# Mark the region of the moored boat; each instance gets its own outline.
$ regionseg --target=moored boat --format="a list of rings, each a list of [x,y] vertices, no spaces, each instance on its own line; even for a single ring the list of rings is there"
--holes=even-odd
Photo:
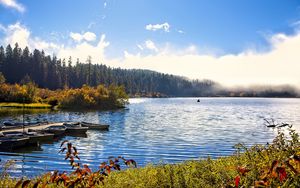
[[[3,132],[3,135],[6,136],[11,137],[15,136],[22,137],[22,136],[30,138],[29,139],[28,144],[33,145],[39,145],[39,143],[45,141],[52,140],[54,136],[54,134],[48,133],[41,133],[30,131],[31,132],[14,131],[9,131],[7,132]]]
[[[63,125],[68,126],[76,126],[80,125],[80,122],[64,122]]]
[[[63,135],[66,131],[66,127],[63,125],[52,125],[54,126],[50,126],[44,129],[43,132],[50,133],[54,134],[54,136],[59,136]]]
[[[29,137],[19,136],[9,136],[1,135],[0,138],[0,151],[10,151],[14,149],[20,148],[21,147],[26,146],[29,141]]]
[[[87,127],[92,130],[109,130],[109,125],[105,124],[98,124],[85,122],[81,122],[81,126],[83,127]]]
[[[27,132],[26,135],[29,136],[30,140],[28,141],[31,143],[39,143],[47,141],[49,141],[53,140],[54,136],[55,135],[51,133],[47,133],[31,132]]]
[[[69,134],[86,134],[86,133],[88,129],[88,127],[83,127],[79,124],[81,123],[64,123],[64,125],[66,128],[66,133]]]

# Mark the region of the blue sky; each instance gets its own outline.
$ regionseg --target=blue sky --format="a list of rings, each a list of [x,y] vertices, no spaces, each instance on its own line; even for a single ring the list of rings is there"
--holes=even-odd
[[[122,61],[134,57],[145,61],[150,57],[154,58],[158,55],[166,54],[170,57],[175,54],[179,56],[188,53],[200,56],[207,55],[214,57],[220,57],[230,55],[238,55],[250,50],[259,53],[268,53],[274,48],[274,43],[270,42],[273,37],[282,34],[289,37],[297,36],[300,17],[300,0],[189,0],[163,0],[57,0],[40,1],[32,0],[0,0],[0,41],[3,45],[9,42],[13,42],[24,34],[24,43],[33,47],[45,47],[46,52],[65,55],[69,52],[72,56],[76,51],[72,50],[77,48],[77,52],[84,47],[93,51],[95,47],[103,57],[94,57],[95,61],[99,61],[113,65],[117,60]],[[189,75],[183,71],[182,75],[193,78],[202,78],[202,76]],[[152,70],[165,71],[166,70],[149,66]],[[166,71],[175,74],[182,74],[177,71]],[[156,63],[155,67],[160,67]],[[17,29],[20,33],[16,34]]]

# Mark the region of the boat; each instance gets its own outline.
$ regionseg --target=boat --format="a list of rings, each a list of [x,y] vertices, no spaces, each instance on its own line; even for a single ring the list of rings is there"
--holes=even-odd
[[[64,125],[66,128],[66,134],[86,134],[86,133],[88,129],[88,127],[84,127],[80,125],[82,124],[78,123],[79,124],[75,123],[64,123]]]
[[[85,122],[81,122],[81,126],[83,127],[87,127],[92,130],[109,130],[109,125],[105,124],[98,124]]]
[[[49,141],[53,140],[54,136],[54,134],[53,133],[49,133],[43,132],[45,133],[39,132],[27,132],[26,135],[29,136],[30,140],[28,141],[33,143],[36,142],[40,142],[38,143],[42,142]]]
[[[23,123],[23,122],[14,122],[6,121],[2,123],[4,125],[0,126],[1,130],[17,129],[18,128],[22,127],[23,125],[26,127],[35,126],[41,125],[44,124],[48,124],[48,122],[41,122],[37,121],[33,122],[24,122],[24,125]]]
[[[54,134],[54,136],[59,136],[63,135],[66,131],[66,127],[63,125],[52,125],[54,126],[50,126],[44,129],[43,132],[50,133]]]
[[[10,137],[16,136],[20,137],[24,136],[29,138],[28,144],[33,145],[39,145],[39,143],[45,141],[52,140],[54,136],[54,134],[48,133],[40,133],[33,131],[28,132],[14,131],[10,131],[8,132],[3,132],[3,135]]]
[[[27,145],[29,141],[29,137],[21,136],[6,136],[2,134],[0,136],[0,151],[10,151]]]
[[[75,126],[80,125],[80,122],[64,122],[63,125],[68,126]]]
[[[3,125],[10,127],[13,127],[24,126],[22,125],[27,126],[34,126],[42,124],[40,123],[45,123],[43,122],[36,121],[34,122],[23,122],[25,123],[21,122],[14,122],[6,121],[2,123],[4,124]]]

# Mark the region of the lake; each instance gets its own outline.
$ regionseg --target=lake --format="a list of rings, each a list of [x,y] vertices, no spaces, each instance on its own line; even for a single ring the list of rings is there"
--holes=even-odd
[[[200,102],[196,102],[198,98],[161,98],[157,99],[143,98],[140,99],[130,99],[130,103],[127,108],[115,111],[106,111],[70,112],[62,111],[54,112],[48,111],[26,114],[26,120],[46,120],[54,122],[69,121],[83,121],[110,124],[110,130],[105,132],[88,130],[87,137],[65,137],[60,140],[51,143],[43,144],[38,148],[28,148],[11,153],[0,153],[1,163],[9,159],[17,160],[14,168],[9,171],[14,176],[26,175],[30,177],[53,170],[70,171],[69,162],[64,160],[64,154],[58,153],[61,141],[67,139],[77,146],[82,164],[88,164],[93,170],[97,170],[98,166],[110,156],[117,156],[121,155],[126,158],[136,160],[139,166],[143,166],[149,163],[174,163],[202,158],[209,156],[213,158],[234,154],[234,144],[243,143],[248,146],[255,144],[265,144],[271,141],[276,135],[277,131],[264,125],[264,118],[272,118],[279,122],[291,123],[299,133],[300,127],[300,99],[231,98],[200,98]],[[18,113],[10,113],[0,116],[0,121],[14,120],[21,121],[23,116]]]

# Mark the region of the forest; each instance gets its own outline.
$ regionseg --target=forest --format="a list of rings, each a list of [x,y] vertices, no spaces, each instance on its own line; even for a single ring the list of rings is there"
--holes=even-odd
[[[112,84],[118,86],[124,86],[126,92],[131,97],[221,97],[225,96],[232,97],[299,97],[299,93],[297,89],[291,86],[264,86],[257,88],[226,88],[215,82],[210,80],[191,80],[184,77],[161,73],[149,70],[112,68],[102,64],[97,64],[93,63],[91,57],[87,57],[86,61],[82,62],[77,59],[74,61],[71,56],[67,59],[62,59],[48,55],[43,51],[36,49],[31,52],[28,47],[21,49],[17,43],[14,46],[8,45],[6,47],[0,46],[0,69],[8,84],[13,84],[32,81],[40,88],[46,88],[51,90],[71,88],[79,88],[85,85],[95,87],[101,84],[107,87]]]

